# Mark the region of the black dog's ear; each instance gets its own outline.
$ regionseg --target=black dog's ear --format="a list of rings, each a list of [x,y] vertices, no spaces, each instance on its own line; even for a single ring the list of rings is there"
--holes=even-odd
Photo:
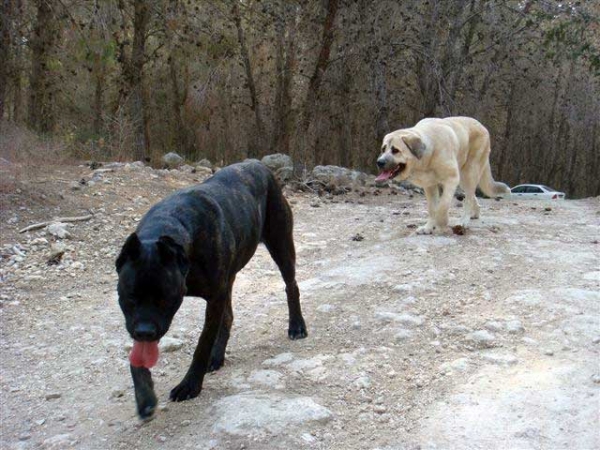
[[[134,260],[138,258],[140,254],[141,248],[141,243],[136,233],[134,231],[127,239],[116,261],[116,269],[118,273],[127,260],[127,259]]]
[[[186,276],[189,269],[189,262],[184,250],[184,248],[169,236],[161,236],[157,242],[158,251],[162,262],[165,263],[175,261],[178,265],[183,275]]]
[[[415,135],[416,136],[404,136],[402,139],[408,148],[411,152],[417,159],[421,159],[423,155],[427,149],[421,138]]]

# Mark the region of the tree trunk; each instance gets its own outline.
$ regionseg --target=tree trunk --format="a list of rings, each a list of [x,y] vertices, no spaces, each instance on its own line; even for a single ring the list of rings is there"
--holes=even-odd
[[[171,20],[175,21],[182,16],[185,12],[181,7],[178,0],[170,0],[166,9],[163,13],[166,42],[169,52],[168,61],[171,92],[171,108],[175,126],[172,132],[174,136],[174,141],[179,151],[188,157],[197,156],[196,152],[195,137],[193,131],[186,126],[183,115],[183,109],[186,98],[186,77],[181,74],[187,72],[187,62],[183,60],[177,50],[175,43],[175,37],[169,22]],[[184,78],[183,87],[180,85],[180,80]]]
[[[262,148],[264,128],[260,110],[260,104],[258,100],[255,83],[253,75],[251,63],[244,32],[242,25],[238,1],[234,0],[233,9],[234,20],[237,30],[237,36],[243,63],[245,68],[246,76],[251,102],[251,108],[254,113],[256,129],[252,137],[252,141],[249,148],[248,157],[253,158],[259,157],[263,150]]]
[[[503,145],[500,153],[498,162],[497,173],[500,179],[510,179],[506,170],[505,164],[509,157],[511,150],[510,144],[512,127],[512,121],[514,106],[514,102],[516,87],[516,82],[513,81],[510,86],[508,95],[507,104],[506,119],[504,133]]]
[[[470,3],[468,15],[468,19],[469,23],[464,40],[460,48],[457,61],[452,61],[452,68],[448,76],[447,91],[450,103],[448,110],[449,115],[453,115],[454,111],[454,104],[456,97],[456,92],[460,84],[464,70],[467,65],[466,59],[469,53],[478,25],[481,20],[481,16],[479,13],[475,14],[475,0],[471,0]]]
[[[1,18],[0,25],[1,26],[0,33],[0,61],[3,61],[0,65],[0,123],[4,118],[6,108],[7,90],[9,83],[10,69],[12,65],[12,19],[13,14],[12,9],[12,4],[11,0],[2,0],[2,3],[0,7],[0,14]]]
[[[54,48],[57,35],[57,23],[54,12],[49,1],[45,0],[37,0],[37,15],[36,22],[31,40],[32,55],[31,59],[30,94],[28,120],[30,127],[38,132],[45,133],[49,132],[54,128],[55,120],[53,104],[54,100],[54,82],[49,65],[52,51]]]
[[[105,77],[103,71],[104,71],[103,67],[97,67],[98,71],[95,77],[94,104],[94,132],[97,136],[102,134],[103,128],[103,109],[104,103],[103,98]]]
[[[319,91],[325,71],[329,62],[329,58],[334,37],[333,27],[339,5],[339,0],[328,0],[327,9],[327,13],[323,27],[321,46],[313,74],[310,79],[305,101],[301,126],[301,132],[304,137],[308,139],[308,151],[312,151],[312,159],[315,164],[319,159],[318,151],[315,145],[315,139],[308,135],[310,126],[313,120],[315,115]]]
[[[285,64],[285,36],[286,22],[282,19],[275,23],[276,32],[275,55],[275,66],[276,70],[275,77],[276,88],[275,99],[273,109],[273,116],[272,137],[270,147],[270,153],[277,153],[282,138],[283,128],[283,123],[285,119],[285,113],[283,107],[284,66]]]
[[[145,56],[146,34],[150,16],[150,5],[144,0],[135,0],[134,5],[134,32],[133,45],[129,71],[129,76],[131,117],[134,123],[134,131],[133,156],[135,160],[145,160],[149,152],[149,147],[147,131],[147,118],[145,108],[145,98],[143,78],[143,72],[145,61]]]

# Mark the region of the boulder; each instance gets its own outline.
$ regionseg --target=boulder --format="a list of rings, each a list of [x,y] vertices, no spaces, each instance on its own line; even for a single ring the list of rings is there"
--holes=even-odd
[[[214,420],[213,432],[242,436],[248,436],[269,434],[276,435],[288,431],[292,428],[314,423],[326,423],[334,417],[331,411],[315,402],[309,397],[305,397],[257,391],[253,392],[247,392],[222,398],[213,405],[211,415]]]
[[[181,156],[174,152],[169,152],[162,157],[162,161],[164,165],[165,166],[170,169],[173,169],[178,167],[183,164],[184,159]]]
[[[288,168],[293,169],[293,162],[290,156],[283,154],[277,153],[275,154],[267,155],[260,161],[275,173],[279,170],[283,168]]]
[[[195,173],[198,177],[207,178],[213,175],[213,170],[210,168],[203,166],[196,166],[193,173]]]
[[[208,168],[212,170],[213,168],[213,164],[208,159],[204,158],[205,159],[202,159],[195,164],[197,168],[198,167],[204,167]]]
[[[358,185],[364,185],[368,178],[367,174],[354,170],[349,169],[342,167],[330,165],[324,166],[318,165],[320,166],[315,166],[311,174],[312,179],[319,181],[327,185],[334,185],[340,187]]]

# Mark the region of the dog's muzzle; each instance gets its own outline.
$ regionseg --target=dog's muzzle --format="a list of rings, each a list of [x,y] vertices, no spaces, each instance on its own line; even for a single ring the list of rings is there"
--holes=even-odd
[[[154,323],[150,322],[139,322],[134,326],[133,333],[133,339],[140,341],[154,341],[158,340],[158,328]]]

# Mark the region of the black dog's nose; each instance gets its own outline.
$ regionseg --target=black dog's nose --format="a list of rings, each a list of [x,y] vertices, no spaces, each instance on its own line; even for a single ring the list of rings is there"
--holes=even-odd
[[[135,325],[133,334],[134,339],[141,341],[152,341],[156,340],[158,334],[156,326],[150,322],[141,322]]]
[[[377,161],[377,165],[379,168],[383,168],[386,164],[386,161],[383,159],[378,159]]]

